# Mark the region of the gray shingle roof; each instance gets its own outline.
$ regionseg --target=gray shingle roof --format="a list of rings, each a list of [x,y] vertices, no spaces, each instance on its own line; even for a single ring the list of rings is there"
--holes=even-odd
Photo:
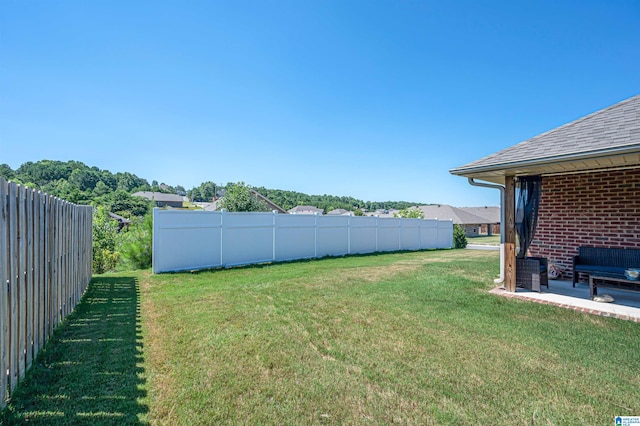
[[[272,210],[275,210],[282,214],[287,214],[288,212],[265,196],[258,192],[252,189],[251,192],[253,194],[260,200],[261,200],[266,203],[268,207]]]
[[[351,212],[345,209],[339,208],[337,209],[335,209],[328,212],[327,215],[346,215],[351,213]]]
[[[497,209],[498,213],[497,221],[492,216],[491,218],[472,213],[476,209],[483,209],[483,207],[473,208],[458,208],[448,205],[426,205],[417,207],[423,212],[425,220],[426,219],[452,220],[454,224],[466,225],[477,224],[498,223],[500,222],[499,211],[498,207],[493,207],[489,209]]]
[[[500,223],[501,219],[500,212],[500,207],[496,206],[483,206],[481,207],[460,207],[456,209],[458,209],[474,215],[475,216],[486,219],[486,223]]]
[[[314,206],[302,205],[300,205],[288,210],[289,213],[296,214],[296,213],[301,214],[308,214],[321,213],[324,211]]]
[[[450,171],[455,174],[464,174],[464,172],[503,165],[505,166],[522,162],[539,160],[541,161],[583,154],[606,155],[623,148],[635,148],[640,151],[640,94],[569,123],[498,152]]]
[[[134,196],[143,197],[152,200],[164,202],[183,202],[185,199],[185,197],[174,194],[170,194],[158,192],[146,191],[140,191],[131,195]]]

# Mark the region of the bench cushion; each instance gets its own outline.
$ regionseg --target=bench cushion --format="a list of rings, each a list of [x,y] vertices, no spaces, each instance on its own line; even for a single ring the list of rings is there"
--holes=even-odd
[[[593,274],[594,275],[599,273],[619,275],[623,276],[626,269],[629,269],[624,267],[608,266],[603,265],[581,264],[576,264],[574,269],[578,272]]]

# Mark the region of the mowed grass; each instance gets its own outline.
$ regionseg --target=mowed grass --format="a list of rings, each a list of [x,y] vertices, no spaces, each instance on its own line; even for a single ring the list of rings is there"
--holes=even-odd
[[[452,250],[358,256],[204,272],[154,275],[147,271],[96,276],[74,317],[63,326],[11,401],[2,418],[6,424],[26,422],[40,424],[107,424],[140,423],[181,425],[214,424],[612,424],[614,416],[640,414],[640,324],[584,314],[564,309],[488,295],[499,269],[497,252]],[[110,319],[109,302],[116,315],[129,315]],[[85,353],[87,347],[102,349]]]
[[[190,274],[172,274],[141,277],[146,369],[148,373],[151,423],[175,424],[611,424],[615,416],[640,414],[640,324],[598,317],[554,307],[501,298],[487,293],[498,270],[498,253],[457,250],[390,254],[342,258]]]
[[[105,424],[114,425],[138,424],[146,419],[148,408],[141,402],[146,397],[142,351],[142,333],[139,314],[138,282],[134,277],[116,276],[104,276],[93,279],[81,301],[73,312],[55,332],[51,340],[39,354],[30,371],[11,397],[8,406],[0,415],[0,424],[73,425]]]
[[[499,235],[485,236],[471,237],[467,237],[467,240],[468,244],[472,244],[491,245],[499,246],[500,244],[500,235],[498,234]]]

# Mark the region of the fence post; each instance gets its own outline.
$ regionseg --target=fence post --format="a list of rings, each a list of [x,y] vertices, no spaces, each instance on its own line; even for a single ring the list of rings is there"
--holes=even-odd
[[[453,243],[453,219],[450,219],[451,225],[451,230],[449,240],[449,248],[453,248],[454,244]]]
[[[348,254],[351,254],[351,228],[352,224],[351,220],[351,216],[348,216],[347,220],[347,224],[348,242],[348,251],[347,249]]]
[[[375,237],[375,251],[378,252],[379,250],[379,216],[375,215],[376,220],[375,223],[376,223],[375,230],[376,234]]]
[[[152,213],[153,222],[152,225],[152,271],[155,275],[158,271],[157,272],[156,258],[155,253],[158,253],[157,242],[158,229],[157,226],[158,222],[157,217],[157,207],[154,207]]]
[[[223,208],[220,212],[221,213],[221,217],[220,240],[220,263],[221,267],[225,268],[224,261],[224,248],[226,228],[226,219],[225,221],[227,210]]]
[[[275,262],[277,259],[277,248],[276,241],[277,235],[278,217],[278,213],[277,209],[272,211],[273,216],[273,220],[272,222],[273,226],[272,231],[272,262]]]
[[[314,258],[318,258],[318,221],[319,213],[314,213]]]

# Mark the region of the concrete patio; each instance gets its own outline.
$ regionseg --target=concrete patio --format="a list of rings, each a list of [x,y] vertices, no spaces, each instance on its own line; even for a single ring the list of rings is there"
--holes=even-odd
[[[502,296],[563,307],[590,314],[613,317],[636,322],[640,322],[640,292],[603,288],[598,289],[598,295],[608,294],[614,298],[614,302],[606,303],[591,301],[589,295],[589,285],[585,283],[577,283],[575,289],[570,281],[549,280],[549,290],[544,287],[542,292],[538,293],[519,288],[514,293],[506,292],[503,286],[492,289],[491,293]]]

